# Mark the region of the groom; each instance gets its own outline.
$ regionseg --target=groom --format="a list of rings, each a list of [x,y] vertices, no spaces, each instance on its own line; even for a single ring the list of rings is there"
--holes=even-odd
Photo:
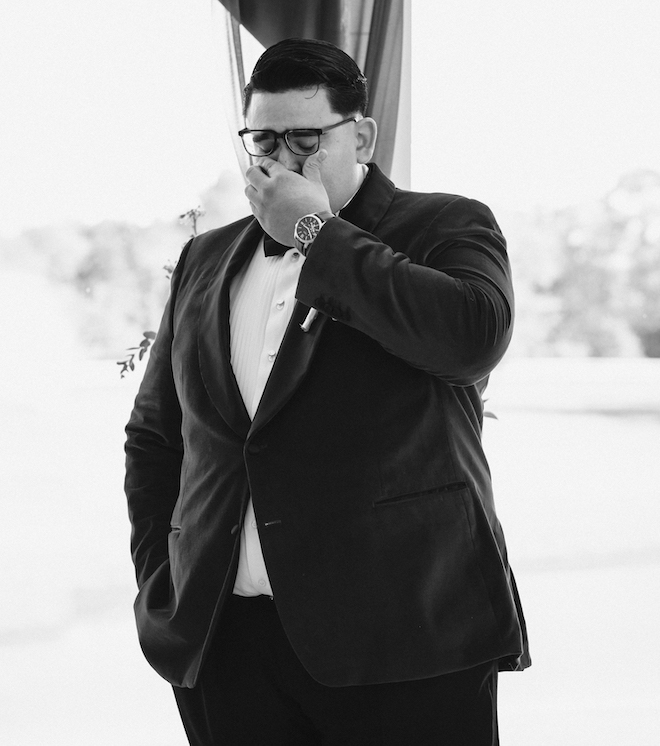
[[[139,590],[135,608],[142,649],[154,668],[172,683],[190,744],[435,744],[475,746],[497,745],[496,672],[529,666],[523,616],[493,500],[489,471],[481,443],[484,388],[511,339],[514,298],[504,238],[487,206],[458,196],[399,191],[371,161],[377,136],[377,123],[365,116],[368,83],[350,56],[324,41],[288,39],[268,49],[259,60],[245,91],[243,144],[253,159],[245,192],[254,216],[196,237],[185,247],[172,280],[172,290],[127,430],[127,493]]]

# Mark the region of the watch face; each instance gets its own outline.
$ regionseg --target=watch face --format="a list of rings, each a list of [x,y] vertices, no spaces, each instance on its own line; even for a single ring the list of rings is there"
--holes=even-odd
[[[299,220],[296,226],[296,236],[303,244],[307,244],[313,241],[323,224],[321,220],[315,215],[307,215]]]

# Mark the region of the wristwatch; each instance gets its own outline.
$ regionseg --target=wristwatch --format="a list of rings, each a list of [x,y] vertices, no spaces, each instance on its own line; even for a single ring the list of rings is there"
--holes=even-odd
[[[296,247],[306,256],[309,247],[327,221],[336,216],[327,210],[323,212],[314,213],[303,216],[296,222],[294,230],[294,239]]]

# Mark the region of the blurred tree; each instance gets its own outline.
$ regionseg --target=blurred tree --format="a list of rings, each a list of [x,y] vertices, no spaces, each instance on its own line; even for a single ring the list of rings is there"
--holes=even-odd
[[[538,210],[532,214],[512,214],[501,217],[512,260],[517,300],[517,315],[512,354],[523,355],[627,356],[642,355],[660,358],[660,173],[640,171],[625,175],[605,197],[590,204],[559,211]],[[173,266],[192,229],[173,220],[141,228],[129,224],[107,221],[94,226],[58,225],[27,231],[15,239],[0,240],[0,258],[4,268],[18,269],[76,290],[79,334],[91,355],[118,357],[147,330],[156,330],[169,289],[167,266]],[[201,197],[202,216],[196,221],[199,232],[210,230],[250,213],[239,175],[227,170]]]
[[[621,248],[618,235],[622,227],[611,221],[603,202],[581,208],[573,208],[557,213],[555,231],[563,249],[563,268],[552,289],[553,294],[560,299],[560,316],[554,327],[550,330],[549,339],[559,353],[600,357],[639,354],[638,340],[626,322],[622,308],[624,278],[618,270]]]
[[[620,264],[619,269],[626,278],[626,290],[622,305],[625,319],[639,339],[644,353],[647,357],[660,357],[660,174],[647,170],[641,170],[623,177],[617,186],[606,198],[612,224],[618,228],[617,234]]]
[[[599,356],[660,356],[660,174],[648,171],[639,171],[624,176],[616,187],[598,202],[557,212],[553,215],[551,232],[560,247],[561,268],[550,289],[551,293],[559,302],[559,313],[548,333],[547,339],[555,354]]]

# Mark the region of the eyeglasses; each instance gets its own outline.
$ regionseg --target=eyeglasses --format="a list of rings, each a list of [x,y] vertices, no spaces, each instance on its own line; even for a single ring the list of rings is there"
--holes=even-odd
[[[270,130],[252,130],[248,128],[241,130],[238,134],[242,139],[244,147],[249,155],[257,157],[263,157],[271,155],[276,149],[278,140],[282,139],[293,154],[304,156],[314,155],[319,149],[321,136],[333,129],[350,122],[356,122],[357,118],[351,117],[322,129],[295,129],[280,133]]]

